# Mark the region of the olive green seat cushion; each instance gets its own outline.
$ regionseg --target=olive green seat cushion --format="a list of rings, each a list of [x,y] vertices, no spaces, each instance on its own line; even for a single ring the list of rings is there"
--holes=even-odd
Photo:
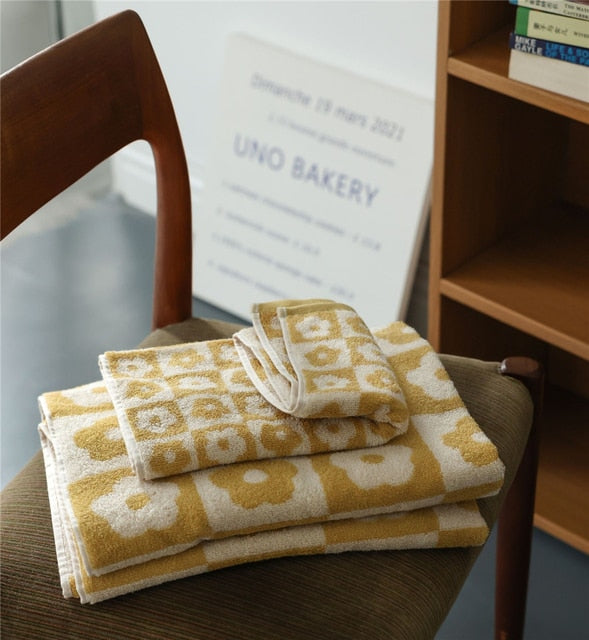
[[[360,639],[413,640],[432,638],[447,614],[481,549],[477,548],[350,553],[277,559],[228,568],[158,586],[94,605],[82,605],[76,600],[64,600],[60,588],[42,458],[40,452],[3,491],[1,553],[2,639],[33,639],[218,640]],[[495,521],[506,488],[510,484],[523,451],[532,420],[532,405],[526,389],[517,381],[500,375],[496,364],[443,355],[442,360],[473,417],[495,443],[507,468],[505,488],[498,496],[479,501],[482,513],[490,525]],[[238,326],[222,322],[194,319],[153,332],[140,346],[153,346],[230,336]]]

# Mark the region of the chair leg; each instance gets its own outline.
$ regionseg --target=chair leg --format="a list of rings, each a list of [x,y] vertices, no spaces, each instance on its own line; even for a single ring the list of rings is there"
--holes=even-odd
[[[518,470],[506,497],[499,516],[496,567],[495,608],[495,640],[522,640],[524,627],[532,537],[535,493],[539,445],[539,419],[542,403],[544,374],[540,364],[529,358],[518,357],[505,359],[501,365],[501,373],[518,379],[524,383],[530,392],[534,405],[534,418],[528,441]]]

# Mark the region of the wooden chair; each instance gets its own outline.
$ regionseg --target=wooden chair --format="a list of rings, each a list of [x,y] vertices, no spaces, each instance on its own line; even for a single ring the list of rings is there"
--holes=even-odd
[[[42,458],[38,454],[2,493],[2,626],[7,638],[140,638],[259,639],[272,638],[387,638],[416,640],[433,636],[447,614],[480,550],[480,548],[359,553],[279,559],[230,568],[170,583],[91,606],[63,599],[59,585]],[[97,24],[53,46],[2,76],[2,238],[42,205],[97,164],[133,140],[144,139],[150,143],[155,157],[158,199],[153,332],[141,345],[150,346],[232,335],[236,325],[191,318],[191,214],[187,167],[175,115],[157,60],[138,15],[128,11]],[[481,512],[492,526],[501,508],[497,574],[497,639],[517,638],[522,636],[530,546],[537,449],[536,431],[532,427],[534,409],[527,389],[513,377],[522,379],[539,399],[542,376],[535,362],[524,359],[509,359],[501,365],[448,356],[442,358],[469,410],[498,447],[507,468],[506,486],[499,496],[480,501]]]

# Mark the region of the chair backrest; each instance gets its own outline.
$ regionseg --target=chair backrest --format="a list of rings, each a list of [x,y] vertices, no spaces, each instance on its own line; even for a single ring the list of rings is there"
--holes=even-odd
[[[185,155],[174,111],[162,73],[142,22],[136,12],[126,11],[98,23],[50,47],[1,76],[1,238],[5,236],[40,207],[105,159],[132,141],[142,139],[150,143],[155,159],[157,191],[157,213],[153,326],[158,327],[188,318],[191,313],[191,211],[189,182]]]

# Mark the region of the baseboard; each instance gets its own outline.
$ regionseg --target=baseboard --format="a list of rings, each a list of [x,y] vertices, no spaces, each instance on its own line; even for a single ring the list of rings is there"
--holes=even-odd
[[[156,184],[153,158],[148,144],[143,142],[137,142],[123,149],[113,157],[113,186],[115,191],[120,194],[128,204],[152,215],[156,215]],[[203,183],[203,164],[188,160],[193,214],[196,210],[202,195]]]

